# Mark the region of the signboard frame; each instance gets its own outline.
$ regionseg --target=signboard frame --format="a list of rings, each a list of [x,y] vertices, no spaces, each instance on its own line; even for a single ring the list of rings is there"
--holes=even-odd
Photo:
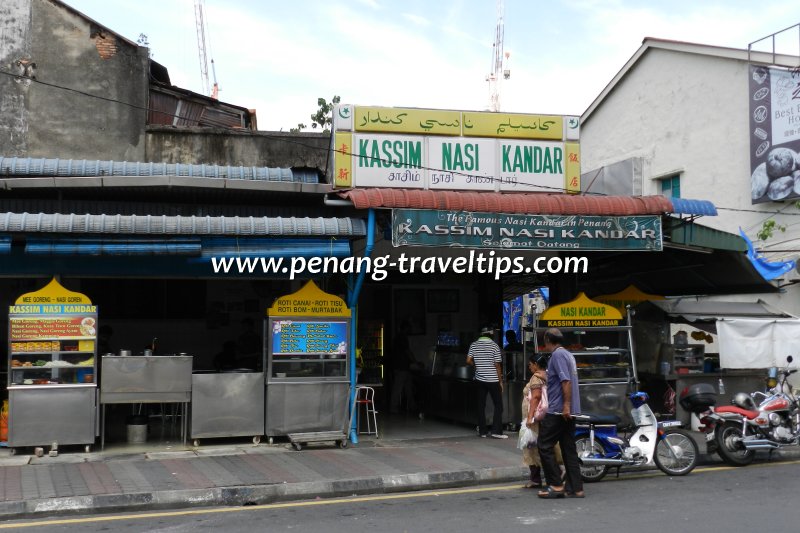
[[[392,209],[392,245],[396,247],[405,246],[460,247],[487,249],[597,251],[616,250],[639,251],[661,251],[663,247],[661,219],[658,215],[616,216],[554,215],[529,215],[417,209]],[[652,233],[652,237],[634,236],[645,232]]]
[[[751,198],[752,204],[793,200],[800,198],[800,67],[789,69],[772,66],[751,64],[749,68],[749,129],[751,188]]]

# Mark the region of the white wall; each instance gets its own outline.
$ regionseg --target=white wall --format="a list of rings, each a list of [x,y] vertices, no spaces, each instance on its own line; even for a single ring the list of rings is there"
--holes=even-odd
[[[748,65],[745,61],[650,48],[581,126],[582,173],[591,172],[606,165],[633,157],[641,157],[643,161],[643,195],[661,194],[659,178],[681,172],[681,198],[711,200],[719,210],[719,216],[698,219],[700,224],[734,233],[742,227],[758,248],[769,245],[776,249],[800,249],[800,215],[800,210],[779,202],[751,205],[749,128]],[[739,301],[751,301],[759,297],[793,314],[800,314],[800,290],[790,286],[784,295],[739,296]],[[778,233],[766,243],[757,241],[755,235],[769,214],[783,208],[791,214],[775,216],[776,223],[788,226],[787,233]],[[798,252],[767,254],[771,260],[792,259],[799,257]]]

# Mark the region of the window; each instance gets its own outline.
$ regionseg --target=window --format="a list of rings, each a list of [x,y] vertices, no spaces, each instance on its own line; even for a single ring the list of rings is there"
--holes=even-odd
[[[674,198],[681,198],[680,189],[680,175],[670,177],[659,180],[661,183],[661,194],[667,197]]]

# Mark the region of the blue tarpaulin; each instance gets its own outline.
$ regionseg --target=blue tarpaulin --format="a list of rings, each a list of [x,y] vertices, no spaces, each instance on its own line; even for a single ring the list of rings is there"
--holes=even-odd
[[[770,262],[762,255],[755,251],[753,244],[741,228],[738,229],[747,246],[747,256],[755,268],[761,275],[764,279],[769,281],[779,277],[787,272],[796,268],[796,261],[792,260],[786,261]]]

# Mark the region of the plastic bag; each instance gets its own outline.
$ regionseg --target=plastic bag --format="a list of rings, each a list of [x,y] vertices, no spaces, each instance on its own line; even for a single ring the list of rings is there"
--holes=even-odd
[[[521,425],[519,432],[519,436],[517,446],[520,450],[532,447],[536,445],[538,441],[538,435],[532,429],[527,427],[526,420],[522,420]]]
[[[548,401],[547,388],[545,384],[541,388],[541,397],[536,409],[534,413],[533,419],[536,421],[541,421],[545,416],[547,412],[549,402]]]

